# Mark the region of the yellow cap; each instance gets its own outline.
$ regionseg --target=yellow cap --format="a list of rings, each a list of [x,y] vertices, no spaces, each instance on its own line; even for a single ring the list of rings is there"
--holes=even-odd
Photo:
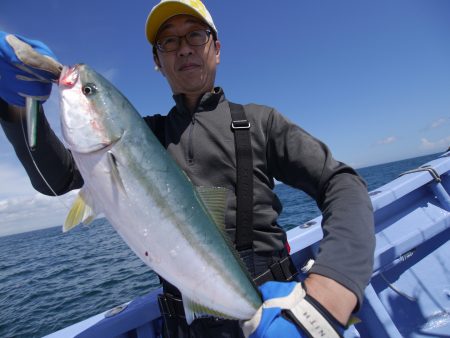
[[[203,21],[211,27],[217,35],[217,31],[212,18],[209,12],[200,0],[161,0],[160,3],[153,7],[146,21],[146,35],[149,42],[154,46],[155,42],[156,36],[161,25],[170,18],[176,15],[184,14],[193,16]]]

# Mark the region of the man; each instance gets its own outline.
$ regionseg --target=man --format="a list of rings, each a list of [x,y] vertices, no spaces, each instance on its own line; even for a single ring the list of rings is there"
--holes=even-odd
[[[220,62],[221,46],[213,19],[203,3],[197,0],[162,0],[149,14],[146,26],[147,37],[153,48],[154,62],[171,87],[176,105],[165,117],[158,116],[146,117],[146,121],[164,145],[195,185],[224,187],[233,192],[229,197],[225,218],[227,230],[248,269],[258,284],[272,280],[260,287],[265,304],[251,320],[243,323],[213,318],[196,319],[190,326],[186,325],[181,308],[178,290],[163,280],[164,294],[159,299],[164,318],[164,335],[172,337],[242,337],[244,333],[253,337],[300,337],[325,335],[333,338],[342,333],[351,313],[358,309],[362,301],[364,289],[371,275],[374,245],[372,208],[365,185],[353,169],[333,159],[329,150],[325,145],[285,118],[273,108],[253,104],[242,106],[229,103],[221,87],[214,87],[217,66]],[[54,57],[46,46],[37,42],[2,34],[0,40],[0,88],[0,123],[37,190],[50,195],[50,190],[36,171],[28,156],[20,122],[24,95],[35,96],[42,100],[49,94],[51,86],[42,82],[58,77],[58,68],[47,68],[49,56],[53,63]],[[286,234],[275,222],[281,210],[280,202],[273,192],[274,178],[292,186],[303,190],[315,199],[323,214],[324,235],[316,261],[303,283],[281,283],[290,280],[294,276],[281,277],[276,274],[277,269],[292,270],[286,248]],[[38,124],[41,136],[34,154],[36,163],[54,191],[58,194],[80,187],[83,181],[70,154],[52,132],[42,114]],[[48,55],[45,59],[29,50],[25,45],[31,45],[39,54]],[[33,76],[40,81],[21,81],[24,76]],[[5,74],[14,75],[4,82]]]

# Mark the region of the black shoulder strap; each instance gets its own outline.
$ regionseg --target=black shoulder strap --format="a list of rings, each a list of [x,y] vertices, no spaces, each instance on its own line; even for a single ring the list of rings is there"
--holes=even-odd
[[[236,162],[237,162],[236,181],[237,208],[236,223],[236,249],[240,251],[252,249],[253,241],[253,165],[251,141],[250,130],[250,124],[246,117],[244,109],[242,105],[236,104],[229,102],[230,109],[232,120],[231,127],[235,136]]]

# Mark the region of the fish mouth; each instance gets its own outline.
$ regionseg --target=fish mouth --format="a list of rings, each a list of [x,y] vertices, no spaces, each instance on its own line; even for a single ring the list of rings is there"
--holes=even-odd
[[[122,139],[124,135],[124,131],[121,135],[118,136],[113,139],[109,140],[99,143],[89,145],[85,145],[71,144],[70,141],[67,141],[65,134],[63,129],[63,135],[68,143],[69,143],[69,149],[73,152],[81,154],[94,154],[103,153],[113,149]]]
[[[60,86],[69,87],[67,88],[73,87],[76,83],[79,77],[79,68],[81,64],[77,64],[73,66],[64,66],[61,72],[61,74],[58,82]]]
[[[119,135],[112,139],[111,139],[107,142],[101,144],[99,149],[96,151],[101,151],[110,150],[119,143],[120,143],[125,133],[125,131],[122,131]]]

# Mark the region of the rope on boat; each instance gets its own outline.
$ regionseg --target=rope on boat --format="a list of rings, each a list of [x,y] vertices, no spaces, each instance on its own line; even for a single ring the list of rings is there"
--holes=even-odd
[[[417,302],[417,298],[411,296],[400,290],[389,281],[387,279],[381,271],[379,274],[382,278],[393,291],[409,300],[413,302]]]

